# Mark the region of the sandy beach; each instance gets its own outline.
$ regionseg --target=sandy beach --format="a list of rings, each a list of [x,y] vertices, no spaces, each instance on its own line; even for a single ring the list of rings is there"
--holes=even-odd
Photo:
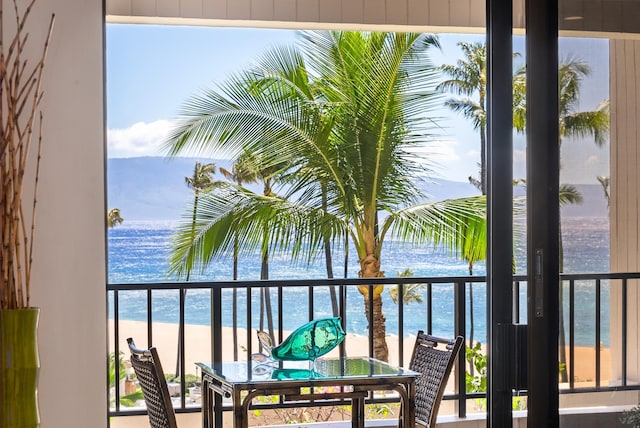
[[[210,362],[211,356],[210,327],[201,325],[185,325],[185,368],[187,373],[196,374],[195,362]],[[153,323],[152,330],[152,342],[158,349],[165,373],[175,373],[177,357],[178,325],[170,323]],[[127,337],[133,337],[138,347],[144,348],[148,347],[147,338],[147,323],[138,321],[119,321],[120,351],[124,352],[124,358],[128,359]],[[595,349],[586,347],[575,347],[575,371],[576,381],[588,383],[595,380]],[[404,340],[404,361],[398,362],[399,339],[395,336],[389,336],[387,340],[389,348],[389,359],[392,364],[408,366],[415,339],[415,335]],[[352,356],[367,355],[368,351],[367,337],[348,333],[345,342],[347,354]],[[234,360],[233,343],[233,331],[231,327],[223,327],[223,360]],[[604,384],[610,377],[611,369],[610,350],[606,348],[601,348],[601,379]],[[245,329],[238,329],[238,359],[247,359],[247,333]],[[252,352],[257,352],[258,346],[255,331],[251,331],[249,339],[252,343]],[[110,353],[115,349],[112,342],[113,334],[113,321],[109,320]],[[284,338],[289,333],[285,331]],[[569,354],[567,349],[567,360]]]
[[[185,326],[185,364],[186,372],[195,374],[195,362],[210,362],[211,355],[210,327],[190,324]],[[165,373],[174,373],[177,359],[178,324],[169,323],[153,323],[152,334],[153,345],[157,347]],[[128,356],[127,337],[133,337],[138,348],[147,348],[147,323],[138,321],[119,321],[119,334],[120,338],[119,349],[124,352],[125,360]],[[367,337],[353,334],[347,334],[345,341],[347,353],[354,356],[367,355],[368,351]],[[233,331],[231,327],[223,327],[223,360],[234,360],[233,343]],[[238,329],[238,360],[247,359],[248,341],[246,329]],[[390,363],[398,364],[398,350],[399,342],[396,337],[388,337]],[[402,365],[408,366],[415,339],[415,335],[404,340],[404,361]],[[252,353],[258,352],[257,336],[254,330],[250,336]],[[113,335],[113,320],[109,321],[109,334],[111,344]],[[337,355],[337,349],[326,356]],[[114,350],[114,345],[110,344],[110,353]],[[291,332],[286,331],[283,336],[285,337]]]

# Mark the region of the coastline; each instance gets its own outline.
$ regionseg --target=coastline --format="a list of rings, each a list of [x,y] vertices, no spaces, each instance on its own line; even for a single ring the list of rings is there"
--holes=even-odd
[[[187,324],[185,328],[185,373],[197,374],[195,362],[211,362],[210,326]],[[164,372],[168,374],[176,371],[178,332],[178,324],[159,322],[154,322],[152,326],[152,343],[158,349]],[[119,349],[122,353],[124,361],[129,359],[129,353],[126,339],[131,336],[139,348],[147,348],[147,323],[141,321],[119,320]],[[574,372],[576,382],[593,382],[595,378],[595,349],[591,347],[576,346],[574,358],[575,366]],[[399,341],[397,336],[387,336],[389,350],[389,362],[396,365],[408,367],[415,340],[415,334],[403,340],[403,363],[398,363]],[[345,340],[346,352],[350,355],[366,355],[368,351],[368,337],[347,332]],[[231,327],[223,327],[223,360],[234,360],[233,345],[233,331]],[[601,382],[606,383],[611,377],[611,357],[609,348],[601,348]],[[244,328],[238,328],[238,360],[246,359],[248,347],[247,332]],[[114,324],[112,319],[108,320],[109,352],[114,352]],[[259,347],[254,329],[249,336],[251,343],[251,352],[257,352]],[[326,355],[328,356],[337,355],[337,349]],[[291,332],[283,332],[285,338]],[[570,352],[567,348],[567,359]]]

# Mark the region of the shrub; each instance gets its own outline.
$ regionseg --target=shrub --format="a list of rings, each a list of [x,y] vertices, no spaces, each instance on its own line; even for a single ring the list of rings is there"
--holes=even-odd
[[[640,405],[637,405],[627,411],[623,412],[623,414],[620,418],[620,422],[624,424],[630,425],[634,428],[640,428]]]

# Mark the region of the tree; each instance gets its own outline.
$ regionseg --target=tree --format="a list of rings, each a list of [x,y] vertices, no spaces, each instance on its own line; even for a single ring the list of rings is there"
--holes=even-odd
[[[438,89],[452,92],[459,96],[446,100],[445,105],[454,111],[462,113],[464,117],[472,121],[474,128],[480,132],[480,164],[479,179],[469,176],[469,181],[477,187],[486,196],[486,122],[487,118],[486,105],[486,59],[487,55],[485,43],[475,43],[459,42],[458,45],[461,49],[464,57],[458,60],[456,65],[445,64],[439,67],[451,79],[445,80],[438,85]]]
[[[214,163],[202,164],[198,161],[196,161],[193,174],[191,177],[185,177],[185,182],[188,188],[194,191],[194,197],[192,215],[192,233],[195,233],[196,214],[197,212],[198,203],[201,192],[205,192],[211,189],[214,185],[212,177],[215,172],[216,166]],[[189,281],[189,274],[187,272],[186,281]]]
[[[423,303],[423,298],[420,292],[423,287],[423,284],[415,284],[403,284],[402,289],[402,300],[404,304],[417,303]],[[391,298],[394,303],[398,304],[400,299],[400,293],[399,291],[400,285],[395,285],[397,286],[390,287],[388,291]],[[397,278],[412,277],[414,273],[409,267],[403,271],[397,273]]]
[[[611,207],[610,206],[610,177],[608,176],[597,176],[597,180],[601,185],[604,195],[604,197],[607,203],[607,208]]]
[[[334,278],[333,269],[333,262],[330,231],[324,231],[323,240],[325,263],[327,274],[327,278],[331,279]],[[329,286],[330,297],[334,317],[339,315],[338,301],[336,287],[334,286]],[[327,191],[327,183],[321,183],[322,200],[321,207],[325,214],[328,214]],[[348,256],[348,242],[345,245],[345,278],[347,274]]]
[[[245,152],[237,158],[230,171],[222,167],[219,170],[222,175],[229,180],[242,187],[244,183],[252,183],[256,182],[257,178],[256,172],[249,154]],[[234,360],[238,360],[238,354],[237,321],[238,317],[237,312],[237,289],[235,286],[232,291],[233,348],[234,352]],[[233,231],[234,235],[233,240],[233,280],[238,280],[238,239],[237,232]]]
[[[263,195],[268,197],[273,195],[273,184],[277,176],[284,168],[284,164],[277,163],[273,164],[266,163],[262,161],[262,157],[259,153],[255,153],[244,151],[244,157],[245,167],[250,168],[258,181],[263,182]],[[264,319],[266,313],[268,331],[271,337],[274,337],[273,311],[272,312],[270,289],[263,286],[260,290],[261,299],[260,304],[260,318],[259,329],[263,331],[264,325]],[[271,238],[270,233],[269,226],[265,224],[262,228],[261,263],[261,273],[260,280],[269,280],[269,251],[268,244]]]
[[[381,294],[385,287],[374,282],[383,275],[381,259],[385,237],[392,236],[417,244],[443,245],[452,252],[464,255],[486,251],[485,200],[482,196],[427,203],[416,182],[428,174],[427,161],[411,150],[430,139],[430,128],[436,124],[432,112],[440,100],[434,91],[438,70],[428,62],[428,50],[438,45],[437,39],[427,33],[301,32],[300,45],[275,48],[262,57],[255,68],[233,76],[216,91],[210,90],[188,101],[167,143],[171,156],[192,149],[208,153],[249,151],[259,156],[266,165],[282,165],[286,187],[283,195],[260,195],[240,189],[220,188],[208,195],[199,212],[198,232],[193,240],[182,225],[173,252],[171,271],[177,274],[194,269],[196,259],[200,268],[205,268],[213,258],[229,250],[232,240],[230,230],[238,231],[241,251],[259,247],[264,225],[270,230],[269,251],[290,251],[293,259],[311,262],[324,247],[323,237],[328,236],[334,248],[342,244],[347,236],[355,248],[360,262],[359,277],[372,279],[371,285],[359,287],[374,340],[374,357],[387,360],[388,352]],[[326,197],[326,210],[322,209],[323,193]],[[374,305],[369,308],[369,292]]]
[[[564,138],[571,137],[591,137],[596,145],[600,147],[607,142],[609,128],[609,100],[604,100],[593,111],[578,111],[582,79],[590,74],[590,68],[584,61],[573,58],[569,58],[560,62],[558,78],[559,88],[559,129],[558,144],[561,145]],[[514,78],[514,128],[520,132],[525,132],[526,126],[526,71],[524,67],[519,70]],[[579,192],[574,186],[563,184],[560,188],[560,206],[582,202],[582,197]],[[566,364],[565,338],[564,329],[562,287],[559,298],[560,310],[559,360],[560,364]],[[559,225],[559,273],[564,271],[564,258],[561,225]],[[562,370],[561,377],[563,382],[567,381],[566,370]]]
[[[124,220],[121,216],[120,209],[118,208],[113,208],[107,212],[107,224],[108,228],[112,228],[124,222]]]
[[[457,96],[446,100],[445,105],[455,112],[462,113],[465,118],[471,120],[475,129],[479,131],[480,139],[480,169],[478,178],[469,175],[469,180],[482,194],[486,196],[486,189],[487,173],[486,169],[487,157],[486,153],[487,139],[486,127],[487,123],[486,98],[487,86],[486,57],[487,59],[486,43],[475,43],[459,42],[458,45],[463,53],[463,58],[457,61],[456,65],[446,64],[439,67],[450,78],[439,83],[438,89],[454,93]],[[469,283],[469,308],[470,328],[468,340],[473,347],[474,324],[473,283]],[[469,275],[473,275],[473,264],[485,259],[485,253],[477,254],[478,258],[464,258],[468,263]],[[472,364],[470,368],[472,376],[474,368]]]
[[[209,191],[214,186],[214,182],[212,178],[213,174],[215,174],[216,165],[213,163],[202,164],[200,161],[196,161],[193,174],[191,177],[185,177],[185,182],[188,188],[194,191],[194,204],[197,209],[197,200],[201,192]]]
[[[567,184],[561,184],[559,188],[559,203],[560,207],[568,205],[580,204],[584,201],[582,196],[575,186]],[[559,353],[560,351],[559,362],[562,367],[566,367],[566,345],[564,320],[563,293],[561,288],[559,300],[559,317],[560,321],[559,330]],[[564,255],[562,233],[562,225],[560,221],[559,228],[559,259],[560,272],[563,272],[564,260]],[[567,373],[566,369],[561,369],[561,380],[566,383],[567,380]]]
[[[245,152],[238,157],[232,167],[231,172],[221,166],[219,170],[224,177],[241,187],[246,183],[255,183],[257,180],[257,173],[249,152]],[[238,239],[236,235],[234,238],[233,265],[233,280],[238,280]]]
[[[199,199],[201,193],[209,190],[214,186],[212,176],[215,172],[216,166],[214,163],[202,164],[198,161],[196,161],[194,168],[193,176],[189,177],[185,177],[185,183],[189,189],[193,190],[194,194],[191,225],[191,231],[193,235],[195,232],[196,216]],[[187,272],[186,281],[189,281],[190,272]]]
[[[203,164],[199,161],[196,161],[194,168],[193,175],[185,177],[185,182],[188,188],[194,191],[194,195],[191,224],[191,235],[195,234],[195,227],[197,218],[196,213],[201,192],[206,192],[212,189],[214,185],[212,177],[215,172],[216,166],[214,163]],[[180,369],[181,359],[180,347],[179,345],[184,334],[183,328],[180,324],[178,334],[178,350],[176,362],[176,368],[175,373],[177,374],[181,373]],[[190,276],[190,272],[187,272],[186,280],[188,283]],[[183,298],[186,298],[187,290],[183,289]]]
[[[609,134],[609,100],[603,100],[594,110],[586,111],[578,111],[582,79],[588,76],[591,71],[590,67],[582,60],[574,58],[569,58],[562,61],[559,65],[559,136],[558,143],[562,144],[563,139],[568,137],[591,138],[598,147],[602,147],[607,142]],[[526,126],[526,101],[524,96],[519,96],[514,107],[514,128],[520,132],[525,132]],[[526,94],[526,70],[523,66],[514,77],[514,93]]]

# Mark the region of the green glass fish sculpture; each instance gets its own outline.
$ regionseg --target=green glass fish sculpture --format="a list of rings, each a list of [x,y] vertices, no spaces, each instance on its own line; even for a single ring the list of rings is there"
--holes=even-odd
[[[314,361],[317,358],[329,352],[344,340],[345,333],[342,327],[340,317],[333,317],[314,320],[307,323],[298,328],[292,333],[279,345],[271,349],[271,357],[276,360],[291,360],[295,361],[308,360]]]

